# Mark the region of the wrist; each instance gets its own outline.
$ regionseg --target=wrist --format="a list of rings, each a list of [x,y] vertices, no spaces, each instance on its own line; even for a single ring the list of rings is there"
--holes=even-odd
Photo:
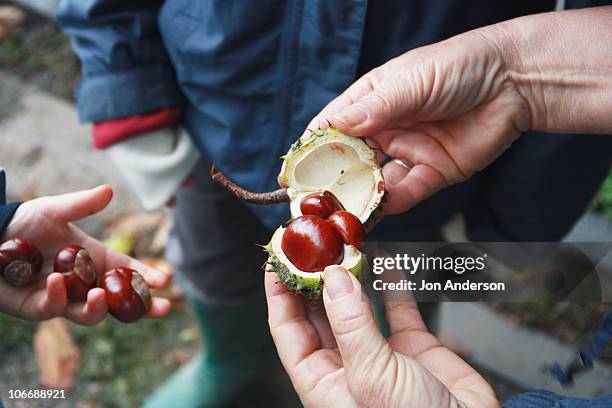
[[[502,58],[507,80],[519,93],[528,107],[530,115],[529,129],[550,132],[609,133],[612,129],[612,120],[609,113],[612,108],[612,67],[609,63],[612,53],[608,45],[612,39],[609,19],[612,15],[612,6],[546,13],[521,17],[483,28]]]
[[[549,130],[551,116],[547,105],[548,95],[555,90],[546,86],[548,74],[545,67],[538,63],[537,59],[532,58],[534,54],[541,52],[542,42],[546,41],[542,36],[547,30],[548,18],[543,18],[536,22],[531,17],[524,17],[502,22],[488,27],[489,33],[499,51],[503,63],[505,80],[516,90],[523,100],[529,112],[529,122],[528,126],[530,130]]]

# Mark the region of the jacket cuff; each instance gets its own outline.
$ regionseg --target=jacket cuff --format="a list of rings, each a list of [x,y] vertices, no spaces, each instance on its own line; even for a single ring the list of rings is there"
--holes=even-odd
[[[140,135],[144,133],[173,126],[179,121],[181,113],[181,108],[166,108],[153,113],[132,116],[125,118],[110,120],[94,124],[92,132],[94,146],[100,150],[131,137]]]
[[[4,233],[14,214],[17,209],[21,204],[21,202],[15,202],[7,204],[3,205],[0,205],[0,238],[4,236]]]
[[[565,397],[546,390],[537,390],[535,391],[515,396],[503,404],[503,408],[563,408],[578,407],[580,402],[587,402],[584,400],[574,399]]]
[[[153,64],[126,71],[117,71],[98,75],[86,76],[77,88],[76,93],[80,121],[84,123],[93,122],[99,122],[157,111],[161,109],[184,106],[185,100],[178,88],[172,68],[166,64]]]

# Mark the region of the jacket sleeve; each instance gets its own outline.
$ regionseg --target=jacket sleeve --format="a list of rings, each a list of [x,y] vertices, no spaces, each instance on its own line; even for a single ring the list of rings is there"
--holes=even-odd
[[[170,107],[181,107],[184,101],[175,79],[174,71],[171,65],[158,29],[157,18],[163,0],[63,0],[58,10],[57,21],[62,30],[72,38],[73,47],[82,62],[83,79],[76,91],[80,120],[84,122],[98,122],[147,113]]]
[[[0,167],[0,237],[2,237],[6,228],[11,220],[15,212],[21,203],[17,202],[8,204],[6,204],[6,196],[5,192],[6,186],[6,182],[4,170]]]
[[[546,390],[540,390],[519,395],[513,397],[504,404],[502,408],[599,408],[612,407],[612,395],[593,400],[588,400],[565,397]]]

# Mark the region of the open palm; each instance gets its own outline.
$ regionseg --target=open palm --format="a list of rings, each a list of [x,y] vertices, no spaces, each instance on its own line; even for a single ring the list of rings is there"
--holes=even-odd
[[[28,320],[37,321],[63,316],[79,324],[94,325],[102,321],[107,316],[107,305],[104,291],[100,288],[90,289],[86,302],[69,303],[67,297],[63,276],[53,271],[53,260],[60,247],[67,244],[77,244],[87,249],[93,259],[98,275],[117,267],[128,267],[139,271],[151,287],[163,287],[170,281],[168,276],[130,257],[107,248],[104,244],[90,237],[71,223],[101,211],[109,204],[113,194],[110,186],[101,186],[94,189],[56,196],[43,197],[23,203],[16,212],[5,233],[4,239],[13,238],[22,238],[30,240],[40,249],[44,259],[42,278],[30,285],[18,288],[9,285],[0,278],[0,311]],[[154,298],[149,315],[155,317],[166,315],[170,310],[170,303],[164,299]]]

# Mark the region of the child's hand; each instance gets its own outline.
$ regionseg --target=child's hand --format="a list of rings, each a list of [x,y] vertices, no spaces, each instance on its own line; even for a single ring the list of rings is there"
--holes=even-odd
[[[116,267],[128,267],[140,272],[151,288],[164,287],[169,281],[169,276],[146,265],[130,257],[114,251],[89,236],[70,222],[101,212],[109,203],[113,194],[111,187],[106,185],[92,189],[56,196],[49,196],[25,202],[19,207],[7,229],[3,239],[22,238],[32,241],[41,251],[44,261],[42,274],[47,277],[25,287],[17,288],[9,285],[0,277],[0,311],[26,320],[39,321],[62,316],[82,325],[96,325],[106,318],[107,304],[104,291],[100,288],[90,289],[86,302],[68,303],[63,275],[53,272],[53,260],[60,247],[67,244],[77,244],[87,249],[95,263],[96,269],[99,275]],[[149,312],[149,317],[160,317],[169,313],[171,305],[167,299],[153,298],[152,306]]]

